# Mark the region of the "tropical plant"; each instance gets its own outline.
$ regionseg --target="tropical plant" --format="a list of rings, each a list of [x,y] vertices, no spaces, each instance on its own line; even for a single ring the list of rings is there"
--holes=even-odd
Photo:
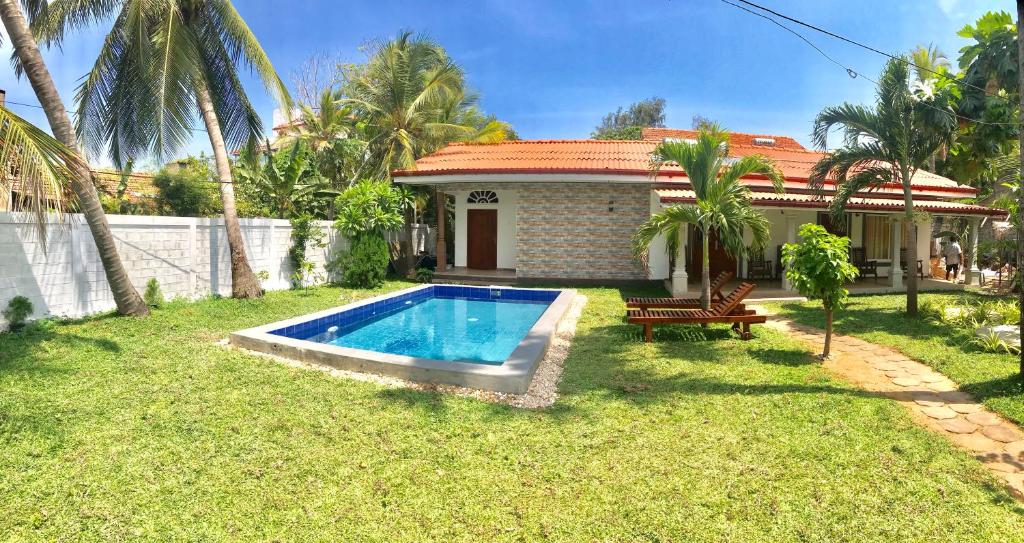
[[[7,307],[1,312],[7,321],[9,330],[14,331],[20,330],[24,325],[27,319],[32,313],[34,309],[30,300],[24,296],[16,296],[9,300]]]
[[[368,162],[367,144],[362,139],[362,124],[355,120],[350,106],[342,102],[343,96],[339,90],[328,88],[321,93],[318,105],[315,109],[306,104],[301,104],[299,122],[290,125],[287,133],[274,144],[280,147],[285,147],[297,141],[303,142],[314,154],[316,170],[327,179],[332,187],[337,190],[343,190],[359,179]]]
[[[1008,354],[1017,354],[1020,350],[1019,346],[1014,346],[1001,337],[997,331],[993,329],[988,331],[982,335],[978,335],[971,339],[970,343],[986,352],[1000,352]]]
[[[291,279],[293,288],[307,287],[315,270],[314,263],[307,258],[306,254],[309,247],[322,247],[324,234],[322,229],[317,225],[313,216],[307,213],[290,218],[291,232],[291,245],[288,252],[289,262],[293,271]]]
[[[164,296],[158,280],[154,277],[147,280],[145,291],[143,296],[147,305],[153,308],[159,308],[163,306],[165,302]]]
[[[262,200],[277,218],[288,218],[300,213],[316,211],[318,198],[322,208],[329,206],[330,198],[340,193],[331,188],[325,179],[319,175],[314,166],[311,155],[301,141],[295,141],[290,148],[282,149],[275,152],[271,150],[269,144],[260,152],[247,151],[235,167],[235,173],[240,183],[250,185],[250,189]]]
[[[703,244],[701,303],[706,310],[710,307],[710,281],[709,236],[715,234],[728,252],[735,257],[743,257],[749,250],[762,251],[770,236],[770,224],[767,218],[752,207],[749,188],[740,180],[747,175],[763,175],[769,178],[777,192],[783,191],[783,176],[770,160],[760,155],[749,155],[732,160],[728,156],[728,133],[714,123],[699,131],[696,142],[665,142],[658,145],[651,158],[651,174],[656,177],[663,167],[678,166],[686,173],[695,196],[694,204],[671,206],[651,217],[633,236],[632,244],[634,255],[639,259],[645,259],[651,242],[658,236],[664,236],[669,254],[675,254],[687,224],[692,224],[702,234]],[[751,233],[751,243],[748,249],[744,242],[744,230]],[[676,261],[677,267],[685,264],[680,261]]]
[[[443,47],[428,38],[403,31],[393,40],[376,43],[366,64],[350,71],[343,89],[343,103],[350,106],[354,115],[362,121],[373,170],[363,173],[369,177],[388,178],[393,168],[415,168],[415,160],[438,149],[451,142],[494,143],[507,139],[512,133],[509,125],[482,114],[477,107],[478,96],[466,89],[463,71],[447,54]],[[404,245],[405,267],[411,267],[414,261],[411,224],[407,229]],[[406,218],[411,221],[411,212]]]
[[[192,124],[198,111],[205,125],[212,147],[220,189],[232,271],[232,295],[237,298],[260,297],[262,290],[247,260],[236,207],[228,150],[253,144],[263,128],[259,117],[249,102],[236,67],[249,66],[275,98],[290,112],[292,100],[255,36],[229,0],[54,0],[33,23],[33,30],[46,44],[59,44],[67,31],[99,22],[114,20],[96,62],[78,90],[77,130],[94,155],[107,151],[117,166],[143,153],[154,152],[159,157],[170,156],[192,138]]]
[[[475,107],[475,99],[468,100],[472,95],[466,92],[463,71],[448,56],[442,46],[427,38],[403,31],[393,40],[376,43],[372,48],[370,59],[362,69],[354,70],[343,89],[345,97],[342,102],[352,108],[353,114],[364,122],[373,164],[378,165],[379,171],[366,173],[372,176],[386,177],[392,168],[412,168],[416,159],[454,141],[486,143],[504,140],[506,134],[496,126],[481,130],[489,125],[465,124],[462,116],[467,108]]]
[[[0,170],[5,175],[0,175],[0,198],[13,194],[17,182],[16,196],[9,203],[11,209],[30,212],[34,217],[38,237],[45,248],[47,238],[47,215],[52,212],[59,218],[63,216],[65,196],[73,176],[70,164],[78,159],[74,152],[35,126],[4,107],[0,107]]]
[[[219,214],[221,208],[217,193],[216,182],[211,176],[208,168],[200,161],[190,158],[182,164],[161,168],[152,181],[158,192],[156,200],[157,209],[161,214],[185,217],[207,217]]]
[[[386,276],[390,253],[385,235],[400,228],[403,223],[404,200],[401,193],[384,181],[362,181],[343,192],[337,199],[335,228],[350,241],[351,249],[331,265],[332,271],[340,270],[347,285],[369,288],[378,286]]]
[[[814,224],[805,224],[800,227],[799,233],[800,239],[798,243],[783,245],[783,260],[786,277],[799,292],[810,300],[821,300],[825,314],[826,330],[822,355],[822,359],[827,359],[830,355],[834,311],[842,308],[848,296],[846,286],[858,276],[858,270],[849,260],[850,238],[830,234],[824,227]]]
[[[851,197],[862,191],[885,186],[897,186],[902,188],[907,232],[907,262],[917,262],[917,233],[911,186],[914,176],[941,146],[948,143],[957,125],[951,106],[952,97],[949,92],[937,92],[929,96],[911,91],[908,66],[906,58],[896,58],[887,62],[880,80],[874,109],[848,103],[823,109],[815,119],[812,137],[817,146],[826,150],[829,132],[838,126],[844,131],[845,141],[843,146],[825,155],[813,168],[808,183],[813,188],[821,192],[827,181],[836,181],[836,191],[830,208],[834,216],[841,217]],[[918,280],[916,273],[907,273],[907,314],[913,316],[917,311]]]
[[[590,136],[595,139],[608,140],[639,140],[642,136],[642,128],[647,127],[663,127],[665,120],[665,99],[658,97],[654,97],[631,104],[626,110],[619,106],[616,111],[608,113]]]
[[[46,115],[54,137],[68,149],[73,151],[76,159],[65,162],[70,174],[70,185],[76,197],[78,208],[85,217],[109,286],[119,313],[124,315],[143,316],[148,315],[148,309],[138,292],[132,284],[120,259],[115,242],[101,204],[86,161],[80,156],[77,139],[70,119],[54,82],[46,66],[21,7],[23,3],[16,0],[0,0],[0,17],[14,50],[14,55],[21,73],[29,80]],[[24,2],[33,15],[46,11],[46,3],[36,0]]]
[[[433,279],[435,271],[431,269],[424,267],[420,267],[415,270],[414,277],[417,282],[422,283],[431,283]]]

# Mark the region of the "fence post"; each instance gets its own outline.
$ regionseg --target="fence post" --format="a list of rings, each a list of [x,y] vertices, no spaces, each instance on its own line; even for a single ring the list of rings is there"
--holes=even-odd
[[[198,261],[197,248],[198,244],[197,237],[197,221],[199,220],[194,218],[189,221],[188,232],[188,243],[190,259],[189,272],[189,299],[195,299],[197,296],[197,287]]]

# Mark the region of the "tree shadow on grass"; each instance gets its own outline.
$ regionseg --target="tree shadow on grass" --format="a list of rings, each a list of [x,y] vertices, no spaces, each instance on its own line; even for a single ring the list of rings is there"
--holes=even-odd
[[[797,367],[817,364],[817,360],[805,350],[795,349],[761,348],[753,348],[748,351],[752,358],[762,363],[776,365]]]
[[[843,310],[837,312],[834,327],[836,333],[847,334],[882,332],[902,337],[917,339],[922,337],[941,338],[946,345],[960,350],[965,353],[975,352],[973,348],[959,337],[958,331],[949,325],[930,321],[920,318],[907,317],[902,311],[889,308],[879,308],[853,299]],[[787,303],[780,306],[784,311],[780,316],[794,320],[798,323],[824,329],[824,314],[820,307],[813,307],[797,303]]]

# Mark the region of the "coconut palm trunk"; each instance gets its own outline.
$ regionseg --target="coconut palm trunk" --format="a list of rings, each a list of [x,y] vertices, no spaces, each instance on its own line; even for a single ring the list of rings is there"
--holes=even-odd
[[[904,166],[901,173],[904,186],[905,216],[905,224],[907,244],[907,258],[906,267],[907,281],[906,285],[907,303],[907,316],[914,317],[918,312],[918,285],[917,262],[917,228],[914,215],[911,188],[912,174],[908,167]]]
[[[226,147],[210,93],[204,85],[198,85],[196,90],[197,102],[209,135],[219,181],[223,210],[223,214],[229,247],[232,282],[232,298],[256,298],[262,295],[260,284],[248,262],[236,208],[232,175]]]
[[[81,155],[73,126],[17,0],[0,0],[0,17],[28,79],[45,113],[54,137],[69,148],[76,151],[78,159],[69,165],[73,171],[72,188],[76,195],[80,209],[85,217],[99,254],[118,312],[124,315],[144,316],[149,313],[148,308],[131,282],[120,259],[115,242],[99,200],[87,162]]]
[[[1022,23],[1024,19],[1024,0],[1017,0],[1017,28],[1019,101],[1019,120],[1024,126],[1024,27]],[[1019,277],[1024,270],[1024,221],[1018,220],[1017,231],[1017,273]],[[1024,287],[1018,293],[1021,311],[1019,326],[1024,330]],[[1020,349],[1019,373],[1024,378],[1024,349]],[[1018,193],[1018,210],[1024,210],[1024,190]],[[1024,130],[1019,130],[1020,149],[1024,151]],[[1024,177],[1024,152],[1020,152],[1021,166],[1021,173]]]

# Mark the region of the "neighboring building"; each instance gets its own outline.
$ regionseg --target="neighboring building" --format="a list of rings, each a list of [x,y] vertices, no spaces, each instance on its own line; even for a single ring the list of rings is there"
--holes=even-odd
[[[136,172],[127,175],[127,186],[124,193],[129,203],[136,204],[154,203],[159,192],[153,183],[154,174],[146,172]],[[121,173],[117,170],[101,168],[92,169],[93,179],[99,193],[112,197],[117,195],[122,178]],[[19,182],[15,179],[9,192],[0,194],[0,212],[14,211],[15,207],[21,198]],[[49,195],[49,198],[54,199],[58,195]],[[68,195],[64,195],[65,198],[71,194],[70,189]]]
[[[561,140],[517,141],[489,145],[453,144],[417,161],[415,169],[394,171],[398,183],[432,186],[455,202],[455,225],[447,235],[439,224],[438,254],[443,253],[443,238],[454,235],[454,273],[470,270],[504,270],[504,275],[526,280],[557,279],[631,280],[666,279],[672,276],[677,286],[685,285],[689,276],[700,277],[700,234],[691,228],[680,256],[686,265],[671,275],[663,242],[653,243],[646,268],[631,257],[630,237],[645,220],[668,205],[695,201],[686,176],[678,167],[664,167],[656,180],[649,175],[650,157],[657,144],[666,139],[693,139],[695,131],[653,128],[644,130],[642,141]],[[807,177],[822,153],[806,149],[794,139],[781,136],[732,133],[728,152],[733,156],[764,154],[773,160],[786,177],[785,194],[776,194],[766,178],[752,175],[746,180],[753,192],[753,203],[772,221],[771,238],[763,258],[772,262],[776,279],[781,244],[794,241],[800,224],[817,223],[837,232],[827,213],[835,186],[829,183],[821,196],[808,188]],[[892,273],[894,259],[899,267],[904,206],[901,187],[891,186],[857,195],[850,203],[845,225],[853,247],[862,248],[867,259],[877,261],[882,276],[890,275],[892,286],[900,286],[902,273]],[[922,170],[913,179],[914,208],[934,215],[968,217],[975,226],[986,217],[1005,216],[1003,211],[957,201],[976,196],[976,189]],[[724,269],[735,270],[739,278],[748,276],[749,262],[735,261],[712,240],[710,254],[712,274]],[[932,244],[929,219],[921,219],[918,252],[926,268]]]

